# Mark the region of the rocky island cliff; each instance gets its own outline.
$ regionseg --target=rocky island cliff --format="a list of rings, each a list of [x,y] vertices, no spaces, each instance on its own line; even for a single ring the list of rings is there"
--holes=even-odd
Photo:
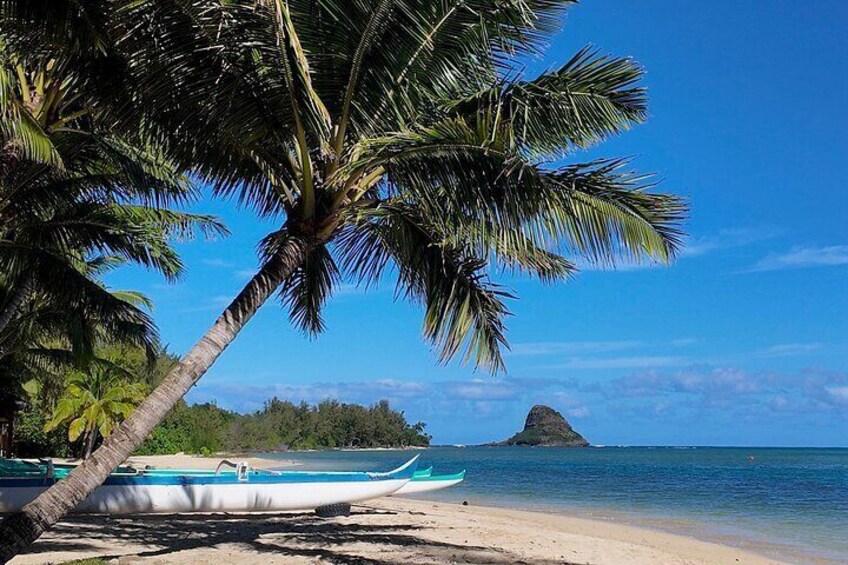
[[[529,412],[526,419],[524,429],[507,440],[493,444],[500,445],[540,446],[549,447],[586,447],[590,445],[584,437],[574,430],[564,417],[557,411],[547,406],[541,405],[536,405]]]

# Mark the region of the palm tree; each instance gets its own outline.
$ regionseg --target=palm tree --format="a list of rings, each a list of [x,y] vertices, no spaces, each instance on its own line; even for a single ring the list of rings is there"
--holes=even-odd
[[[143,383],[130,381],[126,372],[112,361],[99,360],[86,371],[76,371],[69,376],[65,393],[58,402],[51,419],[44,428],[48,431],[69,423],[68,438],[72,443],[83,436],[83,458],[87,458],[92,452],[99,436],[108,437],[116,425],[128,417],[144,397],[146,391]]]
[[[66,46],[30,40],[44,30],[40,26],[14,25],[6,17],[10,2],[0,5],[0,150],[0,375],[5,391],[23,395],[21,385],[35,378],[47,381],[49,376],[70,366],[86,367],[96,360],[93,349],[105,340],[151,348],[157,343],[155,328],[149,316],[139,309],[137,294],[108,292],[96,279],[99,270],[125,262],[145,265],[174,280],[184,268],[169,242],[175,237],[191,237],[197,230],[212,235],[226,232],[215,218],[173,211],[166,206],[187,202],[194,194],[190,181],[145,138],[118,126],[103,101],[116,94],[109,86],[110,53],[102,54],[96,34],[72,34]],[[58,29],[79,30],[55,20]],[[38,3],[21,3],[26,10]],[[80,47],[87,42],[98,47]],[[61,3],[48,3],[52,9]]]
[[[106,310],[106,316],[98,317],[98,311],[86,309],[85,305],[73,306],[62,298],[56,299],[48,293],[36,292],[29,296],[15,316],[0,334],[0,386],[4,397],[13,401],[9,406],[17,406],[22,401],[33,403],[49,413],[63,391],[67,373],[105,361],[98,359],[95,349],[107,343],[116,343],[150,352],[148,358],[157,350],[156,336],[151,319],[138,307],[150,305],[148,300],[134,292],[111,292],[120,308]],[[105,265],[115,267],[115,259],[96,258],[81,265],[95,284]],[[0,281],[0,300],[10,293],[10,289]],[[109,328],[121,328],[113,335]]]
[[[38,391],[38,403],[50,410],[65,386],[64,373],[87,367],[91,362],[98,361],[98,350],[111,346],[140,350],[149,361],[159,354],[160,348],[152,321],[144,310],[152,307],[150,300],[137,292],[109,290],[99,279],[104,273],[125,263],[120,258],[99,256],[80,263],[77,268],[91,286],[95,286],[111,297],[108,302],[118,304],[118,308],[91,309],[86,301],[78,304],[69,303],[65,297],[42,291],[31,293],[17,314],[0,334],[0,377],[4,382],[3,388],[21,399],[31,396],[23,391],[33,384]],[[0,301],[14,291],[0,280]]]
[[[145,123],[150,133],[170,138],[167,148],[181,162],[191,161],[219,194],[235,197],[280,223],[261,243],[262,267],[185,357],[126,421],[71,475],[4,522],[0,534],[0,557],[13,556],[82,500],[121,463],[212,364],[266,300],[278,291],[294,323],[311,335],[323,329],[322,307],[343,275],[370,286],[385,276],[396,276],[398,296],[424,306],[424,334],[445,361],[461,353],[466,360],[494,371],[503,369],[504,324],[510,292],[491,281],[489,273],[510,269],[550,283],[570,277],[577,269],[570,256],[608,264],[623,256],[633,261],[671,261],[679,244],[685,208],[679,198],[652,191],[649,178],[630,171],[626,162],[617,159],[578,163],[567,161],[577,152],[646,119],[646,92],[638,85],[643,71],[632,61],[583,50],[560,67],[530,78],[519,71],[521,59],[541,47],[559,25],[567,0],[227,0],[203,0],[195,2],[128,1],[112,23],[124,56],[130,61],[136,110],[156,115]]]
[[[168,243],[170,237],[190,235],[197,228],[213,234],[224,229],[211,217],[186,214],[167,209],[166,205],[186,202],[193,194],[189,180],[145,141],[132,142],[105,128],[96,98],[91,94],[93,79],[79,69],[79,57],[36,52],[22,56],[5,49],[0,56],[0,193],[0,271],[12,291],[0,304],[0,333],[8,325],[29,295],[47,287],[55,297],[65,297],[69,304],[85,301],[90,308],[111,309],[122,308],[124,304],[92,283],[74,265],[90,251],[105,253],[151,267],[172,279],[180,274],[183,266]]]

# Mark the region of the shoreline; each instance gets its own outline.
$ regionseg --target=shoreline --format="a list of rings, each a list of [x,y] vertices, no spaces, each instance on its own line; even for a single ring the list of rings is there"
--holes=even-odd
[[[795,561],[812,562],[828,565],[841,561],[819,556],[811,556],[814,548],[806,548],[790,544],[781,544],[777,540],[729,530],[719,531],[701,522],[658,517],[613,509],[581,509],[541,505],[517,505],[483,497],[470,503],[476,508],[486,508],[521,513],[538,514],[648,531],[660,534],[665,534],[750,552],[773,559],[778,559],[790,557]],[[275,459],[267,456],[280,456],[288,452],[250,452],[241,454],[220,453],[215,456],[188,455],[183,453],[168,455],[131,457],[130,461],[143,465],[148,464],[160,468],[185,468],[214,469],[222,457],[235,461],[247,461],[252,467],[282,469],[303,466],[303,462],[292,459]],[[458,506],[462,497],[452,497],[442,492],[432,497],[423,496],[396,498],[391,500],[419,501]],[[293,457],[298,453],[322,451],[403,451],[423,448],[385,448],[311,450],[291,452]]]
[[[627,528],[685,538],[695,541],[753,553],[763,558],[770,559],[769,563],[783,563],[786,559],[790,563],[807,563],[821,565],[842,565],[847,562],[843,558],[822,550],[811,544],[786,543],[776,536],[765,536],[760,533],[731,526],[719,528],[709,523],[683,517],[666,517],[612,508],[594,508],[561,506],[538,504],[518,504],[485,497],[469,497],[469,502],[473,507],[509,512],[558,517],[569,520]],[[462,505],[461,497],[449,497],[442,493],[435,493],[428,498],[426,494],[405,496],[400,499],[453,506]],[[470,498],[476,498],[476,502],[471,502]]]

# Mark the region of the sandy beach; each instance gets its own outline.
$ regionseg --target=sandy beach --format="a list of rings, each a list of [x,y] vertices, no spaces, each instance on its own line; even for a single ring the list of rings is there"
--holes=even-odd
[[[745,551],[679,536],[610,523],[537,513],[404,499],[386,499],[356,506],[350,517],[321,520],[309,512],[255,516],[231,515],[163,516],[139,518],[73,517],[62,522],[35,545],[32,553],[13,559],[13,565],[60,563],[73,559],[101,557],[121,563],[188,564],[237,563],[241,565],[265,565],[269,563],[387,564],[578,564],[687,565],[732,564],[763,565],[780,563]]]

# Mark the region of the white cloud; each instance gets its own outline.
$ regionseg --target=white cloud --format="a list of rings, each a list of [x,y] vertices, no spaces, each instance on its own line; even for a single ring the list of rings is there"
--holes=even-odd
[[[212,267],[221,268],[228,268],[233,266],[231,262],[218,258],[206,258],[201,261],[204,265]]]
[[[576,357],[559,364],[547,366],[548,369],[640,369],[668,367],[677,367],[691,364],[691,360],[684,357],[676,356],[634,356],[630,357],[598,358],[584,358]]]
[[[848,373],[810,369],[791,373],[753,372],[734,367],[699,366],[678,370],[671,369],[636,372],[628,377],[613,379],[484,378],[450,381],[415,381],[396,379],[357,381],[253,385],[243,384],[244,378],[204,380],[190,394],[190,400],[196,402],[216,401],[222,407],[243,411],[259,410],[273,396],[297,403],[303,401],[313,404],[329,399],[368,405],[383,399],[389,400],[394,408],[405,411],[411,420],[423,420],[437,428],[447,426],[458,418],[494,429],[506,419],[520,419],[533,404],[548,404],[568,418],[580,420],[579,426],[591,435],[592,427],[613,419],[621,426],[637,427],[647,422],[702,426],[706,422],[718,423],[731,430],[739,426],[757,425],[764,429],[775,429],[798,424],[843,425],[848,414]],[[495,439],[484,435],[479,440]]]
[[[832,372],[810,369],[794,373],[752,372],[733,367],[724,368],[698,367],[674,373],[650,371],[616,379],[599,390],[609,403],[617,403],[629,409],[640,406],[651,411],[658,403],[664,405],[669,414],[676,410],[678,414],[732,415],[737,413],[741,417],[765,417],[770,413],[791,413],[808,416],[830,412],[838,414],[848,409],[848,373]]]
[[[801,355],[813,352],[821,349],[823,344],[815,343],[791,343],[789,344],[780,344],[769,347],[759,353],[760,356],[775,357]]]
[[[591,416],[591,410],[586,406],[578,406],[580,407],[571,408],[566,410],[566,415],[571,418],[585,418]]]
[[[234,298],[234,296],[224,295],[217,295],[210,298],[200,305],[186,308],[181,311],[187,313],[194,312],[200,312],[216,310],[220,310],[230,304]]]
[[[719,250],[744,246],[771,238],[777,235],[778,230],[768,227],[760,227],[756,228],[746,228],[724,229],[713,235],[694,238],[687,242],[682,251],[680,256],[687,257],[699,256]]]
[[[848,386],[837,386],[833,387],[828,387],[825,389],[830,398],[832,398],[836,403],[848,405]]]
[[[684,347],[697,344],[701,342],[701,340],[697,338],[680,338],[678,339],[674,339],[670,342],[673,347]]]
[[[490,382],[476,381],[466,382],[449,383],[446,388],[448,389],[450,396],[458,399],[475,400],[507,400],[515,397],[517,392],[511,383],[494,381]]]
[[[765,257],[749,268],[746,272],[756,272],[804,268],[844,265],[848,264],[848,246],[842,245],[815,247],[795,247],[784,253],[773,253]]]
[[[670,393],[678,393],[720,396],[756,393],[761,391],[760,379],[736,368],[728,368],[706,369],[700,368],[671,373],[652,371],[635,374],[613,381],[611,391],[614,396],[636,397],[641,396],[660,396]]]
[[[561,354],[597,353],[618,351],[640,347],[644,343],[637,341],[587,341],[583,342],[530,342],[513,344],[508,355],[519,356],[536,356]]]

